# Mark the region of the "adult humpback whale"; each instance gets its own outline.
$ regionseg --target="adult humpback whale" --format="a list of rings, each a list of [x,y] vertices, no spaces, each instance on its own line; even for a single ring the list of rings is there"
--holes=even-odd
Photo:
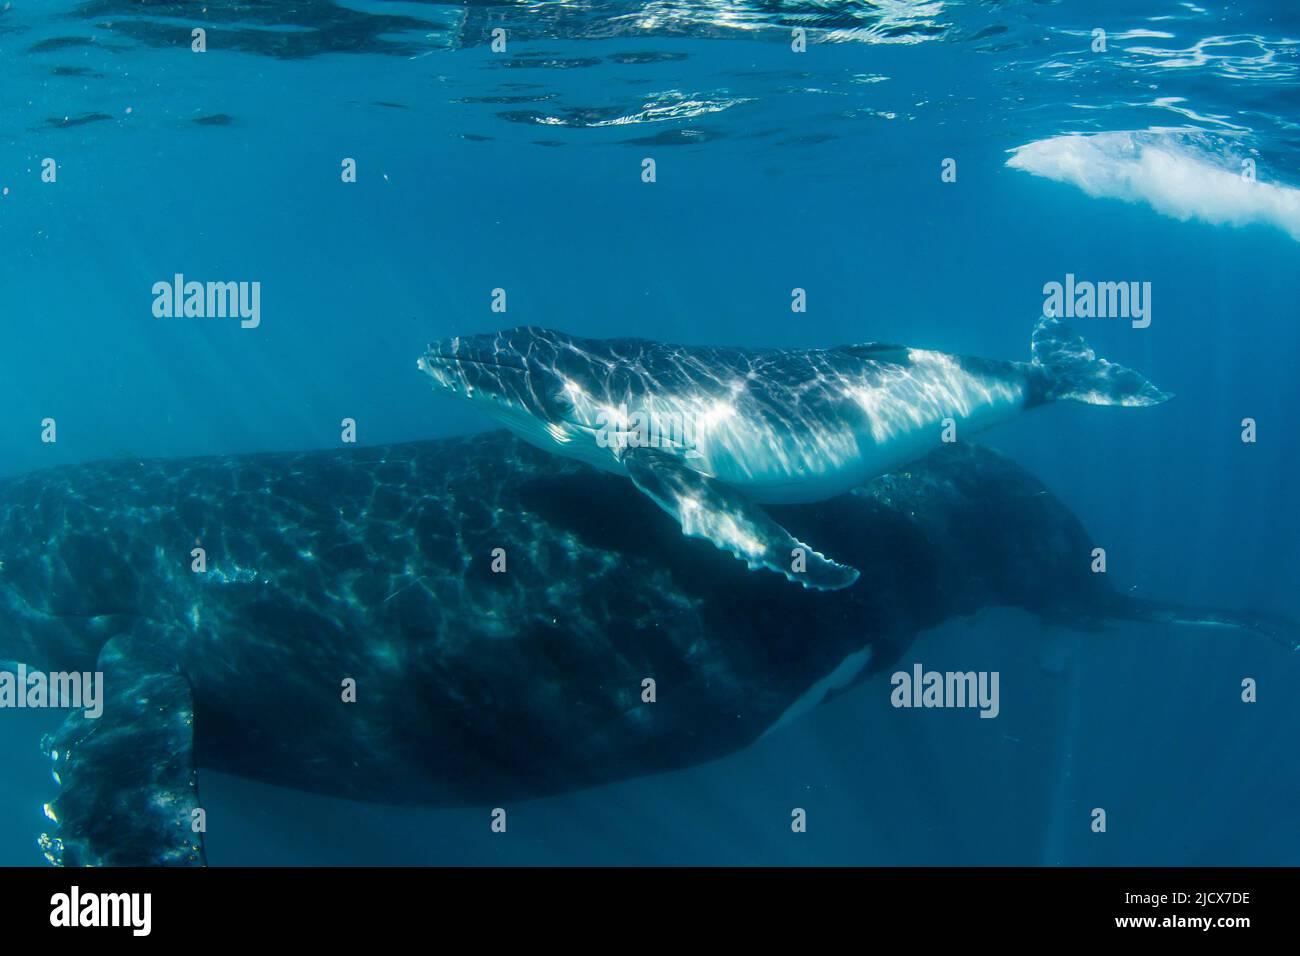
[[[920,457],[939,445],[946,427],[974,433],[1051,401],[1068,400],[1100,405],[1147,406],[1170,398],[1134,371],[1096,357],[1084,340],[1055,319],[1043,318],[1032,333],[1032,362],[995,361],[878,343],[805,350],[759,350],[668,345],[640,339],[590,340],[542,328],[523,327],[432,344],[416,364],[441,386],[477,404],[529,442],[550,451],[621,473],[679,522],[685,535],[704,538],[753,567],[770,569],[810,588],[837,589],[854,584],[860,570],[829,559],[793,536],[754,503],[804,503],[824,500]]]
[[[471,438],[319,452],[101,463],[59,468],[0,481],[0,659],[50,671],[104,671],[103,715],[94,721],[75,711],[47,745],[60,786],[49,812],[58,825],[45,840],[50,859],[71,864],[198,863],[203,849],[190,817],[200,807],[197,768],[208,767],[299,789],[387,803],[499,805],[509,801],[692,765],[746,746],[792,711],[819,701],[829,674],[837,686],[892,664],[918,631],[989,605],[1019,606],[1056,621],[1091,627],[1113,618],[1209,621],[1255,628],[1295,647],[1297,630],[1285,621],[1143,603],[1115,593],[1087,567],[1092,542],[1069,512],[1034,479],[995,452],[959,444],[825,503],[774,509],[791,531],[824,540],[868,573],[863,586],[832,592],[773,587],[703,541],[682,541],[674,524],[622,479],[534,449],[499,431]],[[641,702],[643,679],[657,680],[657,703]],[[207,571],[190,569],[196,541],[207,553]],[[356,680],[356,703],[342,702],[341,681]]]

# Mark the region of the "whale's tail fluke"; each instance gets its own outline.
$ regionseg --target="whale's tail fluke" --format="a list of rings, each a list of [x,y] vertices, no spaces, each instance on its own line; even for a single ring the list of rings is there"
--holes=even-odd
[[[1044,317],[1039,320],[1032,337],[1032,363],[1046,375],[1044,400],[1068,400],[1097,405],[1112,405],[1136,407],[1158,404],[1173,398],[1172,394],[1162,391],[1136,371],[1098,357],[1082,337],[1055,318]]]
[[[1281,615],[1263,612],[1240,611],[1189,606],[1126,597],[1112,611],[1111,616],[1119,619],[1204,628],[1223,628],[1250,632],[1268,639],[1291,651],[1300,651],[1300,623]]]

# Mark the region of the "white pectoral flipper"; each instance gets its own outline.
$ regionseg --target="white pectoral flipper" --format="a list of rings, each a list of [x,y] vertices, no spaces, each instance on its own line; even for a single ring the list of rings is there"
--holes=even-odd
[[[728,486],[689,468],[682,459],[656,448],[631,448],[621,458],[634,484],[666,512],[678,519],[686,536],[702,538],[745,562],[750,569],[765,568],[782,574],[792,581],[811,588],[834,590],[851,586],[860,575],[856,569],[836,563],[797,540],[753,502]]]

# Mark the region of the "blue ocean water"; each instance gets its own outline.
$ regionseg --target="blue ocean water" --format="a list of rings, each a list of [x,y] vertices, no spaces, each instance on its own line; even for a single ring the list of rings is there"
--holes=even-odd
[[[1047,282],[1079,280],[1150,282],[1150,326],[1094,317],[1076,322],[1099,354],[1144,372],[1177,400],[1145,410],[1058,406],[982,437],[1039,476],[1106,548],[1115,586],[1151,598],[1299,615],[1300,512],[1292,501],[1300,332],[1292,319],[1300,217],[1300,143],[1296,123],[1300,14],[1288,3],[631,2],[259,4],[50,0],[6,5],[0,23],[7,82],[0,87],[0,291],[0,477],[90,460],[336,447],[347,416],[364,444],[442,437],[491,427],[475,413],[433,394],[414,362],[427,341],[519,324],[695,344],[807,347],[876,340],[989,357],[1024,360]],[[797,724],[711,765],[520,805],[508,840],[493,839],[478,810],[416,810],[360,805],[205,773],[210,863],[450,863],[1293,864],[1300,862],[1299,659],[1256,637],[1231,631],[1137,626],[1083,635],[1000,609],[920,637],[905,659],[1002,672],[1002,715],[892,710],[883,677],[831,702]],[[0,713],[0,864],[35,864],[51,782],[37,742],[61,714]],[[261,323],[154,317],[152,287],[175,276],[261,282]],[[809,809],[808,833],[790,833],[790,806]],[[1088,812],[1108,808],[1108,833],[1091,833]],[[1242,678],[1258,680],[1258,703],[1240,702]],[[40,441],[44,418],[58,420],[58,443]],[[191,51],[192,28],[206,28],[207,52]],[[1241,441],[1242,419],[1257,421],[1258,442]],[[508,292],[507,315],[491,311],[496,288]],[[791,311],[794,288],[807,290],[807,312]],[[357,182],[341,181],[343,159],[356,159]],[[807,51],[792,51],[793,29],[806,29]]]

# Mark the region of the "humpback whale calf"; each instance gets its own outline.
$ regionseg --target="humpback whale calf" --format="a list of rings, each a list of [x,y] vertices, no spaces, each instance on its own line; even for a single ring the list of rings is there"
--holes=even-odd
[[[291,788],[389,804],[495,805],[693,765],[742,748],[779,723],[897,661],[916,633],[990,605],[1021,607],[1054,622],[1090,629],[1118,619],[1219,624],[1253,629],[1295,648],[1299,630],[1284,619],[1136,601],[1089,571],[1091,540],[1068,510],[1022,469],[991,451],[960,442],[824,503],[774,506],[774,516],[795,533],[825,541],[867,574],[865,585],[839,591],[775,588],[706,542],[681,538],[677,525],[624,480],[496,432],[468,438],[313,452],[99,463],[61,467],[0,481],[0,659],[51,672],[102,672],[102,716],[73,711],[45,746],[58,784],[43,845],[50,860],[67,864],[194,864],[203,862],[202,834],[194,832],[200,768],[211,768]],[[656,681],[657,701],[642,700],[645,679]],[[344,681],[355,681],[355,700],[345,701]]]
[[[833,561],[791,535],[755,503],[804,503],[824,500],[918,458],[938,445],[946,428],[977,432],[1052,401],[1067,400],[1099,405],[1148,406],[1170,398],[1136,372],[1097,357],[1082,338],[1053,318],[1041,318],[1033,332],[1031,362],[993,361],[880,343],[798,350],[686,347],[636,339],[590,340],[530,326],[432,344],[416,364],[444,388],[478,405],[526,440],[544,449],[627,475],[639,489],[680,522],[684,535],[703,538],[755,568],[766,568],[813,589],[840,589],[855,583],[860,569]]]

